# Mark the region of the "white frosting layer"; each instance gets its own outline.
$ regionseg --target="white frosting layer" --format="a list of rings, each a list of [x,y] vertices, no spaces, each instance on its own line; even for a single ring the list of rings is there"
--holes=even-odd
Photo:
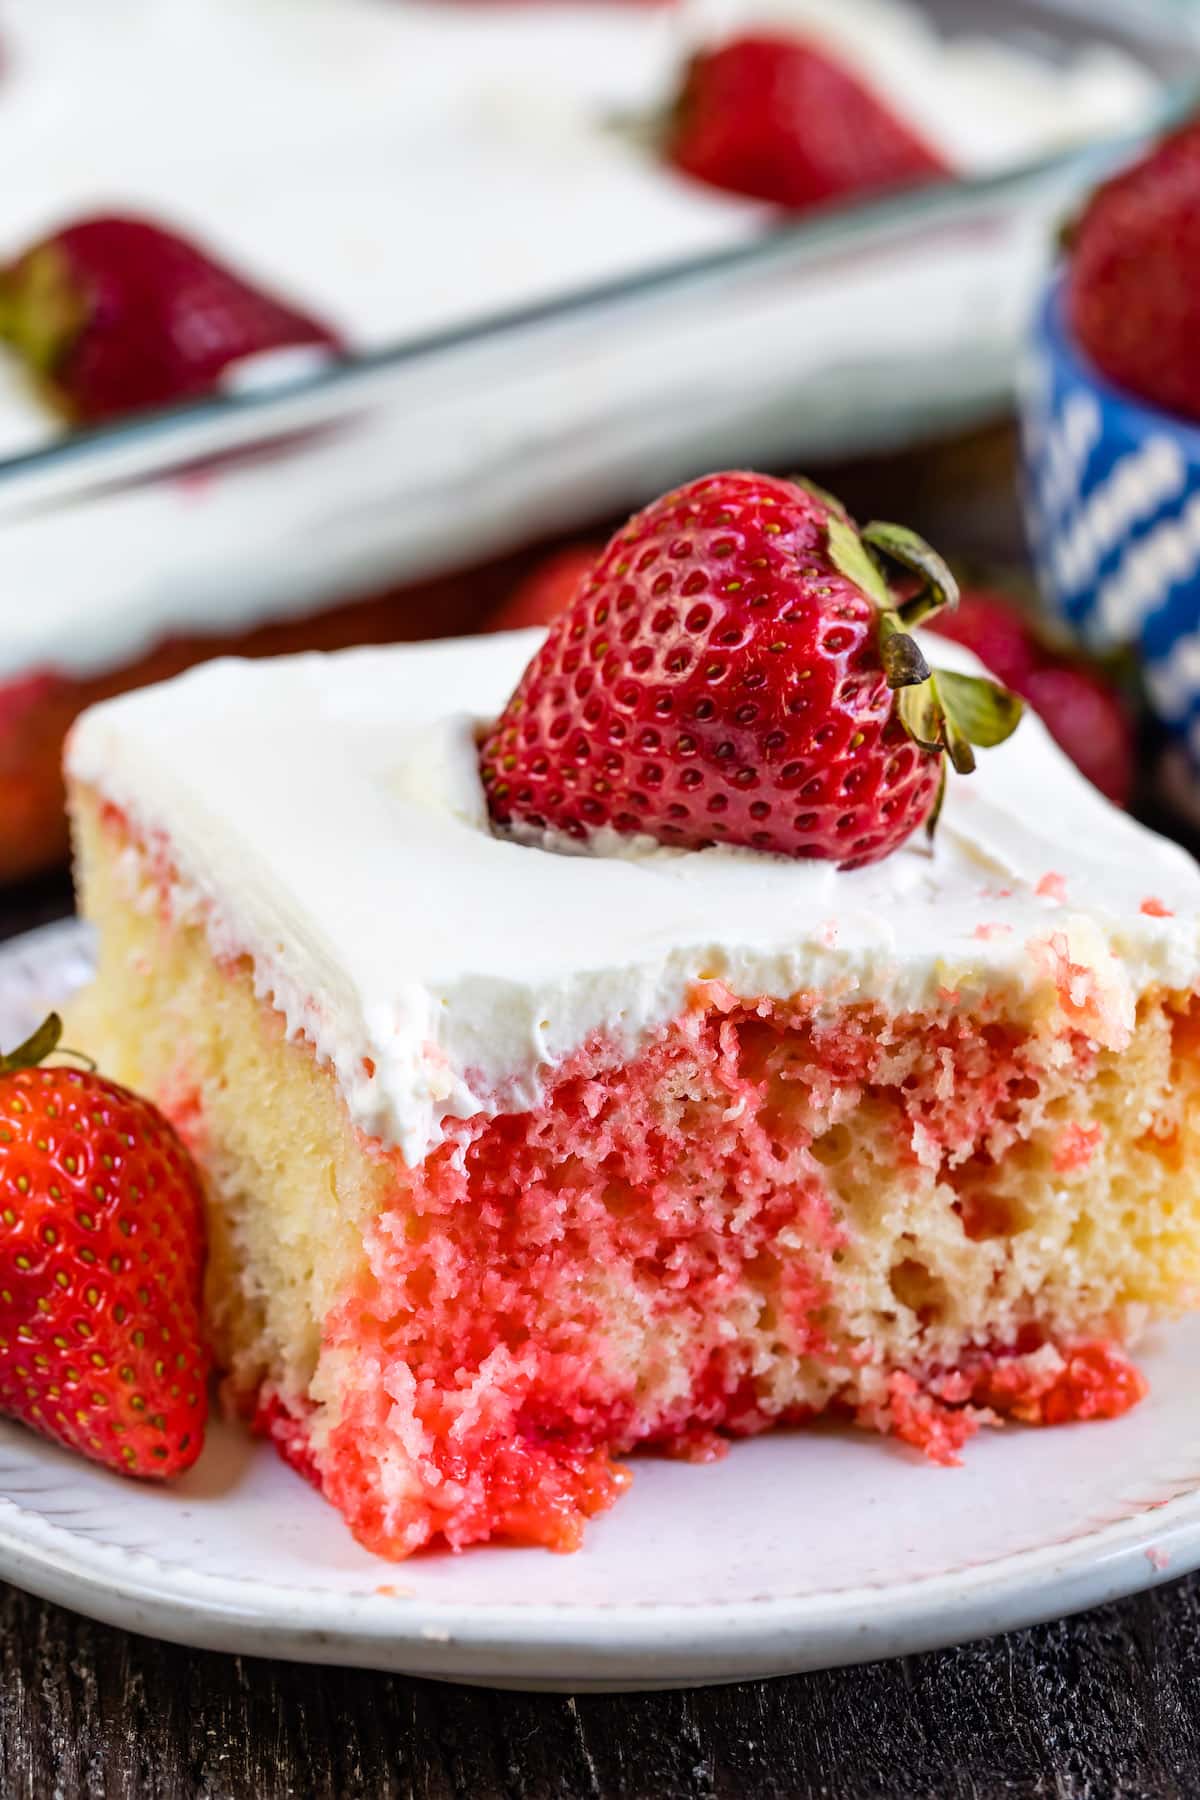
[[[684,181],[610,120],[659,106],[695,38],[765,14],[823,35],[941,142],[958,167],[987,170],[1141,119],[1154,87],[1135,64],[1099,49],[1060,66],[980,40],[945,44],[900,0],[700,0],[696,7],[624,4],[468,5],[386,0],[0,0],[0,165],[21,175],[0,185],[0,258],[67,217],[99,208],[143,209],[209,242],[238,266],[338,323],[354,346],[370,349],[699,253],[733,247],[762,233],[764,208]],[[545,380],[491,397],[492,377],[443,380],[435,401],[411,392],[350,430],[293,447],[279,462],[215,465],[200,482],[163,480],[5,522],[5,579],[0,597],[0,680],[42,666],[85,675],[129,660],[169,630],[222,630],[303,611],[386,580],[420,575],[645,492],[646,476],[772,455],[784,382],[805,393],[807,419],[832,405],[809,385],[825,378],[844,397],[857,365],[885,417],[888,369],[937,407],[939,371],[968,343],[1002,381],[1040,251],[1040,219],[1017,244],[1001,221],[940,242],[936,268],[925,243],[866,263],[859,259],[743,297],[723,336],[719,296],[709,296],[704,320],[676,316],[657,334],[610,328],[624,360],[561,350]],[[0,356],[0,456],[46,443],[59,426]],[[596,472],[627,454],[633,466],[601,489]],[[797,451],[797,408],[788,400],[784,457]],[[476,496],[468,539],[460,494]]]
[[[123,809],[140,835],[161,839],[178,876],[177,912],[203,919],[217,955],[251,955],[257,987],[335,1070],[356,1123],[417,1161],[439,1138],[443,1118],[533,1104],[549,1068],[602,1031],[627,1055],[650,1030],[679,1013],[695,981],[717,978],[743,997],[817,991],[833,1002],[871,996],[904,1010],[956,993],[962,1005],[999,990],[1024,1016],[1075,1017],[1099,1040],[1120,1043],[1147,984],[1188,988],[1200,982],[1200,875],[1189,857],[1114,810],[1074,771],[1033,716],[968,779],[952,779],[934,853],[917,840],[878,865],[855,872],[719,849],[693,853],[630,845],[619,855],[560,855],[491,834],[474,756],[474,728],[501,708],[539,638],[522,634],[264,663],[226,661],[93,710],[77,726],[68,751],[69,774]],[[131,853],[128,877],[147,907],[158,903],[144,865]],[[971,668],[972,658],[937,639],[937,660]],[[1147,899],[1174,916],[1148,916]]]

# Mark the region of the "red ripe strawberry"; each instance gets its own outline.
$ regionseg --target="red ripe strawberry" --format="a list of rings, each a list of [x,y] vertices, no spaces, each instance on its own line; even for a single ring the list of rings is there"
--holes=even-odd
[[[0,1061],[0,1411],[94,1460],[127,1474],[162,1479],[187,1469],[202,1449],[206,1419],[208,1364],[200,1318],[203,1247],[202,1193],[197,1169],[171,1126],[154,1107],[113,1083],[79,1068],[35,1066],[56,1045],[60,1023],[53,1017],[24,1047]]]
[[[666,155],[677,168],[709,185],[757,198],[797,212],[849,197],[943,179],[952,173],[943,158],[855,75],[814,44],[789,36],[754,32],[697,55],[690,64],[670,122]]]
[[[47,672],[37,672],[0,682],[0,744],[11,731],[18,729],[30,713],[34,712],[54,694],[59,685],[59,678]]]
[[[95,423],[143,409],[195,398],[214,390],[230,365],[267,351],[308,345],[338,350],[340,341],[330,327],[256,288],[190,242],[147,220],[114,216],[85,219],[57,231],[30,247],[0,272],[0,332],[69,418],[78,423]]]
[[[1134,729],[1129,714],[1119,695],[1101,675],[1083,665],[1065,660],[1033,671],[1019,690],[1081,772],[1116,806],[1128,807],[1134,783],[1135,763]]]
[[[605,827],[692,848],[720,842],[858,866],[890,853],[931,813],[940,788],[943,747],[964,771],[974,765],[968,741],[998,742],[1014,728],[1020,705],[985,681],[930,672],[906,626],[953,596],[953,581],[933,551],[900,527],[869,525],[860,538],[835,500],[801,484],[748,473],[724,473],[693,482],[651,505],[616,534],[534,658],[480,753],[492,817],[501,824],[584,837]],[[899,609],[874,558],[876,552],[917,574],[918,592]]]
[[[600,553],[601,545],[581,543],[568,546],[550,555],[529,573],[488,621],[486,627],[489,632],[511,630],[550,624],[574,597],[583,579],[589,575]]]
[[[928,624],[930,629],[970,649],[999,681],[1015,691],[1021,691],[1021,684],[1035,668],[1044,666],[1047,652],[1025,618],[1013,603],[998,593],[973,590],[960,593],[957,605],[951,610],[939,614]]]
[[[1134,781],[1135,749],[1133,721],[1121,696],[1100,672],[1081,660],[1048,647],[1016,607],[1001,595],[984,592],[964,594],[954,612],[939,614],[929,628],[971,649],[997,678],[1026,701],[1040,715],[1058,744],[1100,791],[1120,807],[1128,805]]]
[[[1195,120],[1165,140],[1141,160],[1099,188],[1071,230],[1066,308],[1074,335],[1095,364],[1111,381],[1157,406],[1194,420],[1200,417],[1200,123]]]

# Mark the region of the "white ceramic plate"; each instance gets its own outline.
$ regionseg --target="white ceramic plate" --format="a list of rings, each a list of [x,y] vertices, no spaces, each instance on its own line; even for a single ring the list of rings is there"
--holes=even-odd
[[[219,1423],[195,1471],[169,1491],[133,1484],[81,1461],[14,1426],[0,1423],[0,1577],[102,1620],[195,1646],[355,1665],[499,1685],[575,1688],[663,1686],[759,1677],[922,1650],[1076,1611],[1200,1566],[1200,1318],[1159,1334],[1143,1357],[1152,1396],[1123,1421],[1042,1432],[1010,1430],[977,1438],[960,1470],[935,1470],[884,1439],[831,1431],[782,1433],[738,1446],[716,1467],[638,1459],[633,1492],[590,1528],[585,1548],[573,1557],[497,1547],[388,1565],[358,1548],[333,1510],[262,1445]],[[47,928],[0,949],[0,1043],[7,1045],[87,974],[88,939],[75,922]]]

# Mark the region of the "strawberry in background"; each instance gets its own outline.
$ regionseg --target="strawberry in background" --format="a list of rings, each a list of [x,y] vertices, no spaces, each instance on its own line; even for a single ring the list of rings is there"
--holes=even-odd
[[[947,179],[953,173],[944,158],[855,74],[822,49],[802,39],[764,32],[742,35],[692,58],[669,120],[665,154],[676,168],[707,185],[762,200],[796,213],[845,199]]]
[[[1200,421],[1200,120],[1193,121],[1160,143],[1148,155],[1098,188],[1070,231],[1065,298],[1069,322],[1078,341],[1105,377],[1134,395],[1181,417]]]
[[[964,591],[956,609],[938,614],[927,627],[975,652],[995,677],[1037,712],[1058,744],[1088,779],[1117,806],[1128,806],[1135,773],[1135,737],[1132,716],[1121,695],[1103,673],[1083,659],[1050,647],[1011,599],[993,591]]]
[[[590,573],[603,548],[600,542],[583,542],[569,545],[550,554],[529,572],[486,623],[485,631],[494,632],[549,625],[571,601],[581,583]]]
[[[145,219],[102,215],[77,221],[29,246],[0,272],[0,335],[63,414],[74,424],[96,424],[145,409],[199,398],[215,389],[231,366],[267,352],[307,347],[335,354],[343,347],[337,333],[322,321],[261,290],[181,236]]]

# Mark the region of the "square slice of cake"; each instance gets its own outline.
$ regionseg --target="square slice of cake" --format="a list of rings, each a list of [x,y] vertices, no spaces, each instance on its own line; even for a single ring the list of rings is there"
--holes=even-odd
[[[365,1544],[391,1555],[500,1537],[567,1547],[629,1479],[617,1459],[641,1445],[698,1455],[777,1423],[841,1415],[949,1460],[981,1421],[1044,1423],[1120,1413],[1143,1389],[1124,1349],[1147,1321],[1200,1299],[1200,882],[1189,858],[1110,808],[1067,763],[1034,717],[949,792],[932,850],[920,835],[884,861],[852,872],[745,851],[623,847],[577,856],[514,841],[490,828],[476,748],[540,640],[522,635],[262,663],[221,662],[88,713],[68,749],[82,907],[99,931],[99,974],[73,1021],[73,1035],[112,1075],[156,1100],[188,1138],[209,1184],[209,1323],[232,1403],[320,1486]]]

